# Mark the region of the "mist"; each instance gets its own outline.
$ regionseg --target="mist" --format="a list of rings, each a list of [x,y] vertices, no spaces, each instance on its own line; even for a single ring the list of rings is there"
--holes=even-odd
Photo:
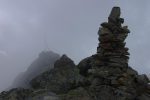
[[[149,35],[150,29],[150,18],[149,20],[150,12],[149,14],[150,9],[149,5],[150,1],[146,0],[143,1],[139,0],[121,0],[117,1],[103,0],[11,0],[0,0],[0,91],[1,91],[10,86],[14,79],[20,72],[24,72],[32,62],[33,60],[37,58],[39,53],[46,50],[51,50],[61,55],[66,54],[75,61],[76,65],[82,59],[96,53],[96,49],[98,44],[98,37],[97,33],[100,25],[102,22],[106,21],[112,7],[115,6],[120,6],[122,10],[122,16],[125,20],[125,25],[128,25],[131,32],[128,37],[126,41],[129,48],[130,56],[130,66],[139,71],[139,73],[145,73],[149,75],[150,69],[150,51],[150,39],[149,41],[150,33]]]

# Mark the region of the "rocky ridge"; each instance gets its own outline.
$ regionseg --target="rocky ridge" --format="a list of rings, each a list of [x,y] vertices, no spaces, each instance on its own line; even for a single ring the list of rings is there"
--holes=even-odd
[[[29,82],[38,75],[39,75],[44,72],[48,70],[49,70],[54,67],[54,65],[55,61],[59,59],[60,57],[60,55],[51,51],[42,51],[38,56],[38,58],[32,62],[32,63],[25,72],[20,73],[15,79],[12,85],[11,84],[11,88],[15,88],[20,87],[25,88],[29,88],[30,86]]]
[[[108,22],[102,23],[100,28],[98,32],[99,38],[99,43],[96,54],[91,56],[84,59],[76,66],[73,61],[65,55],[64,55],[59,59],[55,62],[53,69],[45,71],[45,72],[39,75],[30,81],[31,89],[16,88],[9,91],[5,91],[0,94],[0,100],[150,100],[150,89],[149,80],[145,74],[139,75],[138,72],[131,68],[128,64],[129,56],[128,49],[125,45],[125,40],[128,35],[129,31],[127,26],[122,26],[124,19],[120,17],[121,12],[119,7],[113,7],[113,8],[108,18]]]

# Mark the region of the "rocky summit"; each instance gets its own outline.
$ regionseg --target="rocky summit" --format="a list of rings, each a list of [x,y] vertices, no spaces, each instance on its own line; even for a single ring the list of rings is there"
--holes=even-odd
[[[14,87],[12,88],[20,87],[25,88],[29,88],[30,86],[29,82],[34,78],[40,74],[54,67],[55,66],[53,66],[56,60],[60,58],[59,54],[55,53],[51,51],[42,51],[39,55],[37,59],[33,61],[33,63],[28,67],[27,71],[20,73],[15,79],[11,87],[9,88]]]
[[[30,87],[32,87],[28,89],[18,88],[12,89],[9,91],[3,91],[0,95],[0,100],[150,100],[150,86],[148,77],[145,74],[139,75],[138,72],[133,69],[128,65],[129,55],[128,49],[125,45],[125,40],[130,32],[127,26],[122,26],[124,19],[120,18],[121,12],[120,7],[113,7],[111,12],[108,18],[108,22],[102,23],[100,28],[98,32],[99,38],[99,43],[97,49],[97,53],[91,56],[84,59],[76,66],[73,61],[68,57],[64,55],[54,63],[54,68],[48,70],[40,74],[33,78],[30,82]]]

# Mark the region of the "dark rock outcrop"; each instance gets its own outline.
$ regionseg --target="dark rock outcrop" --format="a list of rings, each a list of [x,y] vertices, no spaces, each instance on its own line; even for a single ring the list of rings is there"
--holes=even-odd
[[[54,68],[49,71],[44,72],[43,74],[38,76],[31,81],[31,84],[34,89],[45,89],[45,88],[50,90],[55,93],[59,94],[61,93],[65,93],[72,89],[76,87],[78,82],[80,79],[79,71],[72,60],[65,55],[63,55],[60,59],[55,62],[54,67]]]
[[[13,89],[12,89],[9,91],[8,92],[4,91],[0,94],[0,100],[27,100],[28,99],[28,95],[30,95],[33,91],[29,89],[17,88]]]
[[[129,48],[125,47],[125,42],[124,42],[130,31],[128,30],[127,26],[122,26],[124,19],[120,17],[121,12],[119,7],[114,7],[111,12],[108,18],[108,22],[102,23],[100,28],[98,32],[99,38],[99,43],[96,54],[91,56],[84,59],[76,66],[71,59],[64,55],[60,59],[55,62],[53,69],[44,72],[36,77],[30,81],[32,88],[28,89],[20,89],[22,90],[15,89],[8,92],[2,92],[0,96],[0,100],[150,100],[150,87],[149,80],[147,76],[143,74],[139,76],[138,72],[131,68],[128,64],[129,56],[128,49]]]

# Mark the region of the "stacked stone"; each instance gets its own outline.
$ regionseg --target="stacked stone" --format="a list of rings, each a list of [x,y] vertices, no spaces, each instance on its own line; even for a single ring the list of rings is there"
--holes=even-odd
[[[106,22],[102,23],[100,28],[98,32],[99,38],[99,42],[100,42],[97,49],[97,54],[104,63],[108,66],[112,66],[127,67],[128,65],[128,61],[129,57],[128,48],[124,46],[126,45],[125,40],[128,35],[128,33],[130,33],[127,26],[122,26],[123,22],[124,24],[124,19],[122,18],[120,18],[120,13],[121,15],[120,8],[118,7],[114,7],[111,12],[109,17],[108,18],[108,22]]]

